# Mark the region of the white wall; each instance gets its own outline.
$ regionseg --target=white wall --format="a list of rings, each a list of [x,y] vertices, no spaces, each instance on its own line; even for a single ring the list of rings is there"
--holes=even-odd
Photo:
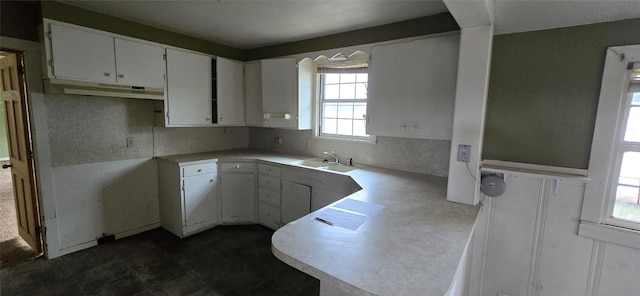
[[[640,250],[594,240],[577,235],[578,226],[585,185],[582,181],[563,179],[558,183],[556,194],[556,179],[547,176],[510,173],[507,177],[506,192],[501,196],[485,200],[487,214],[482,222],[486,224],[487,232],[476,232],[483,244],[475,244],[474,248],[484,248],[485,257],[477,256],[473,258],[475,266],[481,265],[480,273],[475,274],[476,278],[469,295],[480,295],[493,296],[500,292],[510,295],[640,295],[640,281],[638,277],[640,270]]]

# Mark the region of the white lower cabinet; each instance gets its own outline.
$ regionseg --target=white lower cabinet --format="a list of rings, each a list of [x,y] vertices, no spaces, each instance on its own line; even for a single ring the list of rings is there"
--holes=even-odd
[[[282,182],[281,209],[281,219],[283,224],[286,224],[310,213],[311,205],[311,187],[309,186],[284,180]]]
[[[219,221],[218,217],[217,172],[217,164],[213,162],[185,166],[181,166],[177,163],[164,160],[160,160],[158,166],[160,213],[161,226],[179,237],[185,237],[205,230],[217,225]]]
[[[258,223],[275,230],[283,225],[281,218],[281,182],[280,178],[281,174],[281,170],[280,166],[262,163],[258,163]]]
[[[334,191],[318,187],[313,187],[311,195],[311,211],[315,211],[324,207],[352,193],[353,192],[347,193]]]
[[[227,224],[233,224],[256,223],[256,201],[255,162],[235,162],[233,163],[221,163],[221,172],[220,179],[221,195],[222,223]]]

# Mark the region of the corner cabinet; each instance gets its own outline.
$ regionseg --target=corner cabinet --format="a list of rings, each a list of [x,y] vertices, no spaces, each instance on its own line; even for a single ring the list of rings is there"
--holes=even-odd
[[[165,126],[170,127],[226,126],[239,126],[244,125],[244,83],[243,64],[235,61],[222,58],[216,58],[203,54],[173,49],[167,49],[167,86],[165,112]]]
[[[378,46],[372,49],[369,67],[369,82],[367,109],[367,134],[385,136],[447,140],[451,139],[456,86],[459,48],[459,35],[446,36],[417,40],[410,42]]]
[[[46,21],[45,25],[48,29],[48,38],[45,37],[47,78],[52,78],[76,81],[98,82],[131,86],[163,88],[165,83],[165,73],[164,48],[156,45],[133,41],[102,34],[98,31],[65,24],[53,23]]]
[[[255,162],[220,162],[221,176],[220,180],[221,192],[222,223],[227,224],[250,224],[256,222],[256,198],[255,193],[256,189],[255,178]]]
[[[214,162],[182,166],[177,163],[164,160],[160,160],[158,164],[160,215],[161,226],[179,237],[185,237],[208,229],[218,224],[219,220],[219,213],[217,164]]]
[[[307,58],[297,62],[295,58],[280,58],[278,59],[269,59],[261,61],[261,77],[263,124],[264,127],[269,127],[302,130],[312,129],[312,106],[313,88],[315,68],[312,60]]]

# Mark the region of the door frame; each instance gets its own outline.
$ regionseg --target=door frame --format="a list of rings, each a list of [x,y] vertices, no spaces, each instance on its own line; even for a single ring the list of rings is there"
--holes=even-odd
[[[33,221],[36,221],[37,227],[36,236],[37,234],[37,246],[35,251],[38,252],[38,256],[46,253],[45,243],[44,228],[42,216],[42,209],[38,187],[37,168],[35,161],[36,157],[36,152],[34,148],[34,143],[31,118],[31,106],[29,97],[26,60],[24,51],[0,47],[0,51],[16,54],[16,61],[18,64],[18,74],[20,86],[20,97],[23,107],[21,120],[23,121],[25,135],[21,135],[25,138],[26,155],[30,155],[28,159],[29,174],[31,179],[31,186],[30,190],[32,195],[32,199],[34,204]],[[8,144],[11,145],[11,138],[7,137]],[[16,197],[14,191],[14,203]]]

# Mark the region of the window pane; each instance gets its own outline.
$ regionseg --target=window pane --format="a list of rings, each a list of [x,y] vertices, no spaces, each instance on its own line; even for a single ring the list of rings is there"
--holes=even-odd
[[[340,79],[340,74],[330,73],[326,74],[324,74],[324,83],[327,84],[335,84],[339,83]]]
[[[353,104],[351,103],[342,103],[338,104],[338,118],[345,119],[349,119],[353,118]]]
[[[322,116],[322,117],[337,118],[338,113],[338,108],[336,103],[325,103],[323,107]]]
[[[355,84],[341,84],[340,87],[340,98],[343,99],[353,99],[355,95]]]
[[[631,107],[627,124],[624,141],[631,142],[640,142],[640,106],[635,107]]]
[[[353,118],[356,119],[366,119],[366,103],[355,103],[354,106],[354,113]]]
[[[368,73],[359,73],[361,74],[357,74],[357,76],[356,81],[359,82],[368,82]]]
[[[358,99],[366,99],[367,97],[367,84],[363,83],[358,83],[357,85],[356,83],[355,98]]]
[[[616,197],[613,212],[613,217],[640,222],[640,152],[625,152],[623,155],[622,164],[616,193]]]
[[[361,136],[365,137],[367,136],[366,131],[366,121],[364,120],[354,120],[353,123],[353,135],[357,136]]]
[[[322,123],[322,127],[321,132],[324,133],[328,133],[335,134],[337,130],[337,119],[331,119],[323,118]]]
[[[356,80],[356,74],[341,74],[340,84],[341,83],[354,83]]]
[[[340,91],[340,85],[338,84],[334,84],[336,85],[325,85],[324,90],[324,99],[339,99]]]
[[[640,106],[640,93],[633,93],[632,100],[632,105],[636,105]]]
[[[338,119],[337,122],[337,134],[342,135],[352,135],[352,120],[348,119]]]

